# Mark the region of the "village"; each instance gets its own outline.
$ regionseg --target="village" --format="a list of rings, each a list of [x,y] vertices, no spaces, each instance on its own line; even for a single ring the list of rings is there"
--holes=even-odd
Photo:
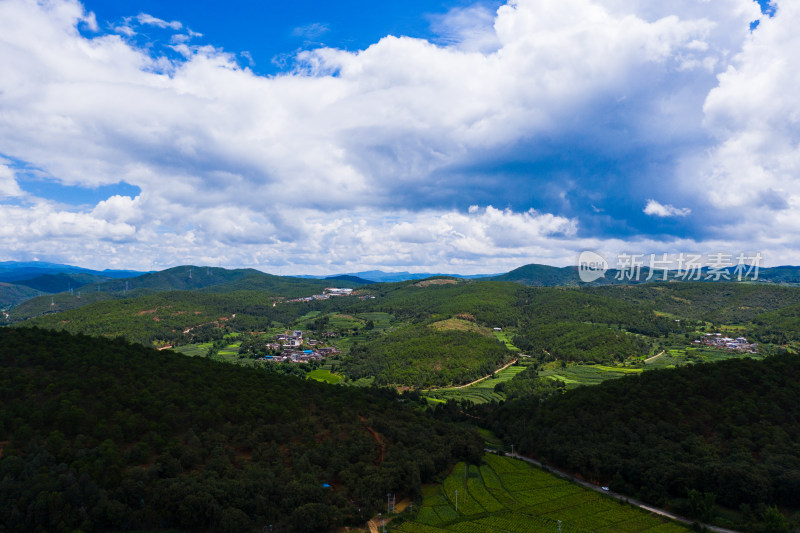
[[[357,293],[351,288],[325,288],[322,294],[316,294],[306,297],[302,297],[284,300],[286,302],[306,302],[329,299],[333,297],[344,296],[355,296]],[[367,294],[361,294],[357,296],[359,300],[375,299],[375,296]]]
[[[315,294],[311,296],[291,299],[285,301],[290,302],[305,302],[317,300],[326,300],[332,297],[343,296],[351,296],[353,293],[353,289],[349,288],[325,288],[322,294]]]
[[[755,354],[757,351],[758,344],[749,342],[743,337],[732,338],[722,335],[722,333],[707,333],[700,339],[693,341],[694,344],[704,345],[727,350],[743,352]]]
[[[265,347],[267,351],[276,355],[267,355],[258,359],[262,361],[277,362],[306,363],[314,361],[321,361],[328,357],[340,354],[340,350],[333,346],[325,346],[323,341],[315,339],[304,339],[302,330],[292,330],[275,336],[275,342],[266,343]],[[337,332],[329,331],[320,335],[326,338],[333,338],[338,336]]]

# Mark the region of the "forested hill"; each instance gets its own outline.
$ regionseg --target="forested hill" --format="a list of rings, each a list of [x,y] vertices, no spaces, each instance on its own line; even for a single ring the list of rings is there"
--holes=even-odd
[[[522,266],[507,273],[489,278],[489,280],[498,281],[510,281],[532,286],[554,286],[577,285],[580,283],[577,267],[555,267],[547,265],[533,264]]]
[[[742,512],[742,521],[759,522],[774,505],[795,514],[800,508],[800,357],[782,354],[759,361],[743,359],[650,372],[594,386],[575,389],[539,405],[526,399],[512,400],[493,412],[488,424],[523,453],[538,457],[623,493],[662,505],[672,503],[681,511],[708,522],[715,515],[714,503]],[[744,530],[760,530],[751,524]]]
[[[46,314],[72,310],[91,304],[116,299],[125,299],[172,291],[182,291],[227,293],[246,290],[257,290],[266,292],[272,296],[297,297],[320,293],[332,284],[338,287],[356,288],[364,284],[350,280],[340,280],[332,281],[279,276],[270,275],[253,269],[226,270],[222,268],[182,266],[127,279],[119,279],[82,286],[79,291],[66,292],[29,299],[13,308],[9,312],[12,321],[19,321]]]
[[[604,276],[590,283],[585,283],[580,280],[577,266],[557,267],[539,264],[530,264],[522,266],[504,274],[485,278],[496,281],[509,281],[531,286],[577,286],[636,285],[649,282],[650,272],[649,267],[643,266],[637,279],[622,279],[621,272],[615,269],[608,270]],[[759,268],[757,278],[758,282],[781,284],[800,284],[800,267],[792,266]],[[729,275],[728,279],[709,276],[708,267],[703,267],[700,281],[726,282],[734,280],[733,267],[728,269]],[[676,276],[676,271],[671,271],[668,275],[670,281],[684,283],[699,280],[689,280]],[[654,279],[658,280],[663,275],[663,271],[655,271]],[[750,273],[748,280],[753,281],[754,274]]]
[[[26,286],[2,282],[0,282],[0,308],[3,308],[15,305],[30,299],[39,294],[39,291]]]
[[[419,405],[388,390],[374,391],[332,386],[154,350],[123,342],[28,328],[0,328],[0,502],[0,531],[107,531],[111,530],[260,531],[272,524],[272,531],[326,531],[342,525],[359,525],[384,506],[386,493],[418,495],[422,483],[431,482],[459,459],[480,457],[483,445],[474,433],[431,419],[413,408]]]
[[[594,287],[584,288],[589,293],[645,306],[682,317],[695,320],[700,319],[718,323],[747,323],[762,313],[780,309],[800,302],[800,288],[768,284],[720,283],[695,283],[663,283],[632,286]]]

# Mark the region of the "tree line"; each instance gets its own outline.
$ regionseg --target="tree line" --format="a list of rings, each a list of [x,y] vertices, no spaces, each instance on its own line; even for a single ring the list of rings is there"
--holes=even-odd
[[[7,531],[90,531],[160,529],[227,531],[254,531],[272,525],[274,531],[317,531],[359,524],[381,509],[387,492],[418,497],[422,484],[434,481],[458,460],[481,456],[482,444],[476,433],[438,421],[414,408],[419,403],[390,391],[329,386],[317,382],[153,350],[118,339],[110,340],[30,328],[0,328],[0,491],[0,529]]]

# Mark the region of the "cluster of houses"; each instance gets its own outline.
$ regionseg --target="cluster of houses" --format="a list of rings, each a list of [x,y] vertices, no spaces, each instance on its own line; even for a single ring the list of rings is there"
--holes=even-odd
[[[694,343],[733,351],[737,351],[757,354],[757,343],[748,342],[746,338],[742,337],[732,338],[724,336],[720,333],[706,333],[701,339],[693,341]]]
[[[324,300],[338,296],[349,296],[353,294],[353,289],[349,288],[325,288],[322,294],[317,294],[307,297],[297,298],[286,301],[291,302],[304,302],[318,300]]]
[[[322,361],[324,358],[341,353],[337,348],[322,346],[323,343],[315,339],[304,339],[302,330],[295,330],[282,334],[276,335],[275,342],[266,344],[266,349],[279,354],[266,356],[260,360],[275,362],[282,362],[305,363],[313,361]],[[327,332],[325,336],[336,336],[335,332]]]

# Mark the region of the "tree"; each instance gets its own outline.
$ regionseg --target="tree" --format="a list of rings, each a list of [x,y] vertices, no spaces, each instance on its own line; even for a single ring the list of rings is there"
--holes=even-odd
[[[714,493],[706,492],[701,492],[697,490],[690,489],[688,493],[688,501],[693,517],[705,522],[710,522],[713,518],[713,514],[716,496]]]

